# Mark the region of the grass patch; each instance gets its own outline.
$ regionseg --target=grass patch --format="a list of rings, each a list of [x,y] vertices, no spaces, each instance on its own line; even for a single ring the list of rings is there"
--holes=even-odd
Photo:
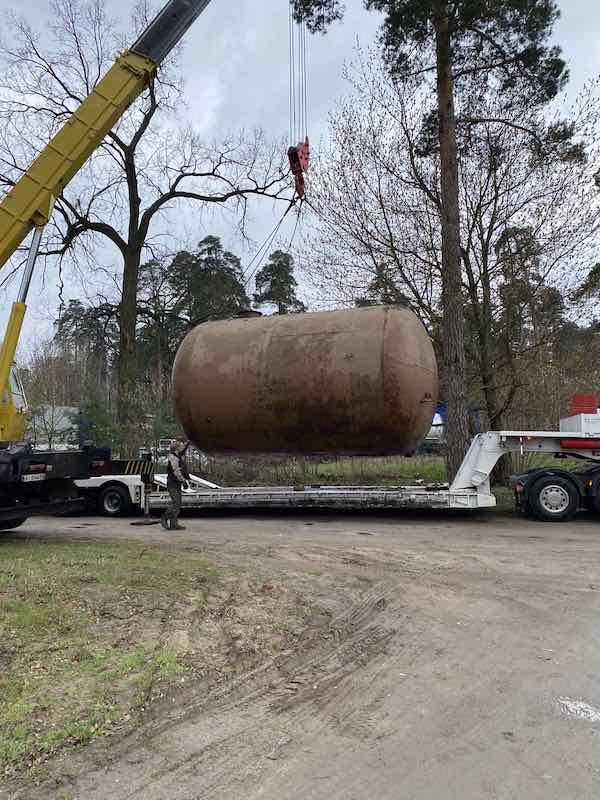
[[[159,644],[160,635],[182,601],[202,607],[217,573],[203,558],[192,554],[115,542],[30,542],[4,537],[0,541],[0,774],[38,763],[67,745],[82,744],[113,729],[143,707],[156,684],[170,680],[188,668],[178,654]]]
[[[219,484],[232,486],[249,485],[283,485],[306,484],[339,485],[363,485],[370,484],[395,485],[417,481],[428,483],[444,482],[445,478],[445,467],[443,458],[439,456],[422,455],[409,458],[398,456],[368,457],[346,457],[319,459],[310,458],[247,456],[243,457],[211,458],[208,468],[198,470]]]
[[[287,485],[301,484],[342,485],[384,485],[391,486],[415,482],[428,484],[443,483],[447,481],[444,458],[440,455],[417,455],[410,457],[403,456],[318,458],[250,456],[211,457],[208,466],[191,465],[193,470],[224,486]],[[515,453],[511,457],[510,473],[514,474],[541,467],[553,467],[571,470],[583,467],[585,462],[574,458],[558,459],[551,455],[531,453],[521,456]]]
[[[493,490],[497,503],[496,509],[498,513],[505,515],[514,515],[515,511],[515,502],[514,491],[506,487],[495,487]]]

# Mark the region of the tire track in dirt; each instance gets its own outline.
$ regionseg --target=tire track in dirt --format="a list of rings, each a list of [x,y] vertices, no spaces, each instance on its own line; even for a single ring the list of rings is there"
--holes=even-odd
[[[98,748],[99,765],[89,768],[89,762],[69,787],[74,797],[89,800],[188,800],[193,797],[246,797],[253,784],[285,762],[291,748],[325,730],[355,740],[370,737],[379,724],[389,676],[405,669],[428,644],[424,629],[408,616],[403,596],[425,577],[423,565],[410,556],[372,547],[333,548],[313,543],[307,550],[287,545],[270,547],[267,558],[263,547],[259,565],[242,560],[245,570],[260,568],[266,576],[306,585],[313,598],[339,608],[324,627],[307,628],[297,647],[267,659],[264,663],[202,696],[200,684],[186,689],[166,703],[153,707],[154,719],[110,748]],[[56,797],[56,785],[50,793],[20,795],[28,799]],[[190,796],[189,787],[203,791]],[[235,564],[235,552],[227,553]]]
[[[239,790],[245,795],[267,770],[273,771],[292,745],[327,727],[351,738],[363,738],[371,733],[376,723],[378,709],[385,696],[377,687],[378,679],[389,672],[394,649],[406,659],[408,652],[392,647],[398,618],[389,611],[402,594],[402,582],[396,578],[375,583],[355,602],[332,618],[326,630],[302,652],[283,654],[210,695],[190,701],[183,713],[172,713],[138,731],[126,741],[110,764],[83,774],[70,788],[75,797],[108,800],[188,800],[197,797],[236,797]]]
[[[196,790],[203,789],[196,797],[237,796],[234,790],[260,777],[264,769],[271,767],[268,763],[283,760],[288,749],[299,737],[304,738],[309,730],[317,731],[327,726],[339,727],[336,711],[366,695],[356,692],[357,675],[385,651],[393,632],[381,625],[371,624],[374,615],[385,609],[384,592],[370,592],[364,603],[357,604],[335,622],[332,642],[310,657],[301,660],[289,677],[285,675],[274,685],[263,686],[220,708],[218,722],[222,727],[226,718],[233,714],[233,726],[240,713],[252,719],[250,726],[236,730],[233,736],[219,739],[211,748],[217,759],[211,759],[210,772],[202,771],[207,759],[207,750],[189,754],[178,763],[169,765],[168,774],[185,783],[193,782]],[[373,707],[370,697],[370,707],[363,709],[360,700],[355,715],[355,734],[365,736],[372,728]],[[127,800],[153,796],[149,792],[164,785],[165,771],[159,770],[148,776],[141,794],[137,791],[127,796]]]

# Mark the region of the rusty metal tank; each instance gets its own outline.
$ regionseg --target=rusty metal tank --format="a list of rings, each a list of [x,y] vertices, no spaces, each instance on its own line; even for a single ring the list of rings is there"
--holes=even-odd
[[[437,399],[438,383],[437,365],[431,341],[420,321],[410,310],[401,307],[379,306],[359,309],[230,320],[200,324],[185,337],[176,357],[173,374],[176,413],[189,439],[202,450],[252,452],[408,453],[415,450],[430,429]]]

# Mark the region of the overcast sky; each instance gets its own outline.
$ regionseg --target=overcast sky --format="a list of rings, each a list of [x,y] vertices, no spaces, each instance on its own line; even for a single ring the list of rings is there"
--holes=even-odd
[[[211,4],[187,35],[183,59],[186,82],[186,100],[193,125],[209,138],[217,138],[230,131],[261,126],[273,139],[288,135],[288,82],[287,3],[282,0],[212,0]],[[378,16],[364,11],[360,0],[346,0],[347,10],[344,22],[333,27],[327,36],[309,38],[309,132],[315,145],[327,134],[327,116],[336,101],[346,91],[341,74],[343,63],[351,58],[357,40],[368,46],[375,38],[379,22]],[[563,15],[553,37],[562,48],[571,72],[570,93],[575,94],[585,81],[600,74],[600,25],[597,0],[558,0]],[[30,312],[25,335],[28,340],[48,332],[56,297],[55,275],[48,275],[48,281],[42,289],[38,280],[30,298]],[[245,252],[221,223],[207,221],[199,230],[194,212],[192,207],[178,223],[183,237],[191,244],[209,233],[218,232],[248,261],[253,253]],[[253,219],[250,232],[255,241],[260,243],[282,213],[268,201],[257,201],[250,211]],[[50,9],[50,0],[0,0],[1,9],[12,7],[24,14],[43,31]],[[1,295],[0,323],[6,318],[6,309],[17,289],[14,285],[8,294]],[[108,5],[118,16],[130,2],[109,0]],[[69,296],[76,296],[79,290],[74,286]],[[283,242],[290,232],[282,231]]]

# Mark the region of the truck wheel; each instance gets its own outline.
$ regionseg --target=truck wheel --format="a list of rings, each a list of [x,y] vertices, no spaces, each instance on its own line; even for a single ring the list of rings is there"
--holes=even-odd
[[[23,525],[27,518],[23,517],[12,520],[4,520],[0,521],[0,532],[15,529]]]
[[[100,497],[100,507],[104,515],[112,517],[123,516],[127,514],[131,508],[131,502],[127,491],[124,487],[116,485],[111,485],[102,490]]]
[[[574,484],[564,477],[548,475],[537,480],[529,492],[529,502],[534,515],[542,521],[559,522],[567,521],[573,518],[578,510],[580,501],[579,494]]]

